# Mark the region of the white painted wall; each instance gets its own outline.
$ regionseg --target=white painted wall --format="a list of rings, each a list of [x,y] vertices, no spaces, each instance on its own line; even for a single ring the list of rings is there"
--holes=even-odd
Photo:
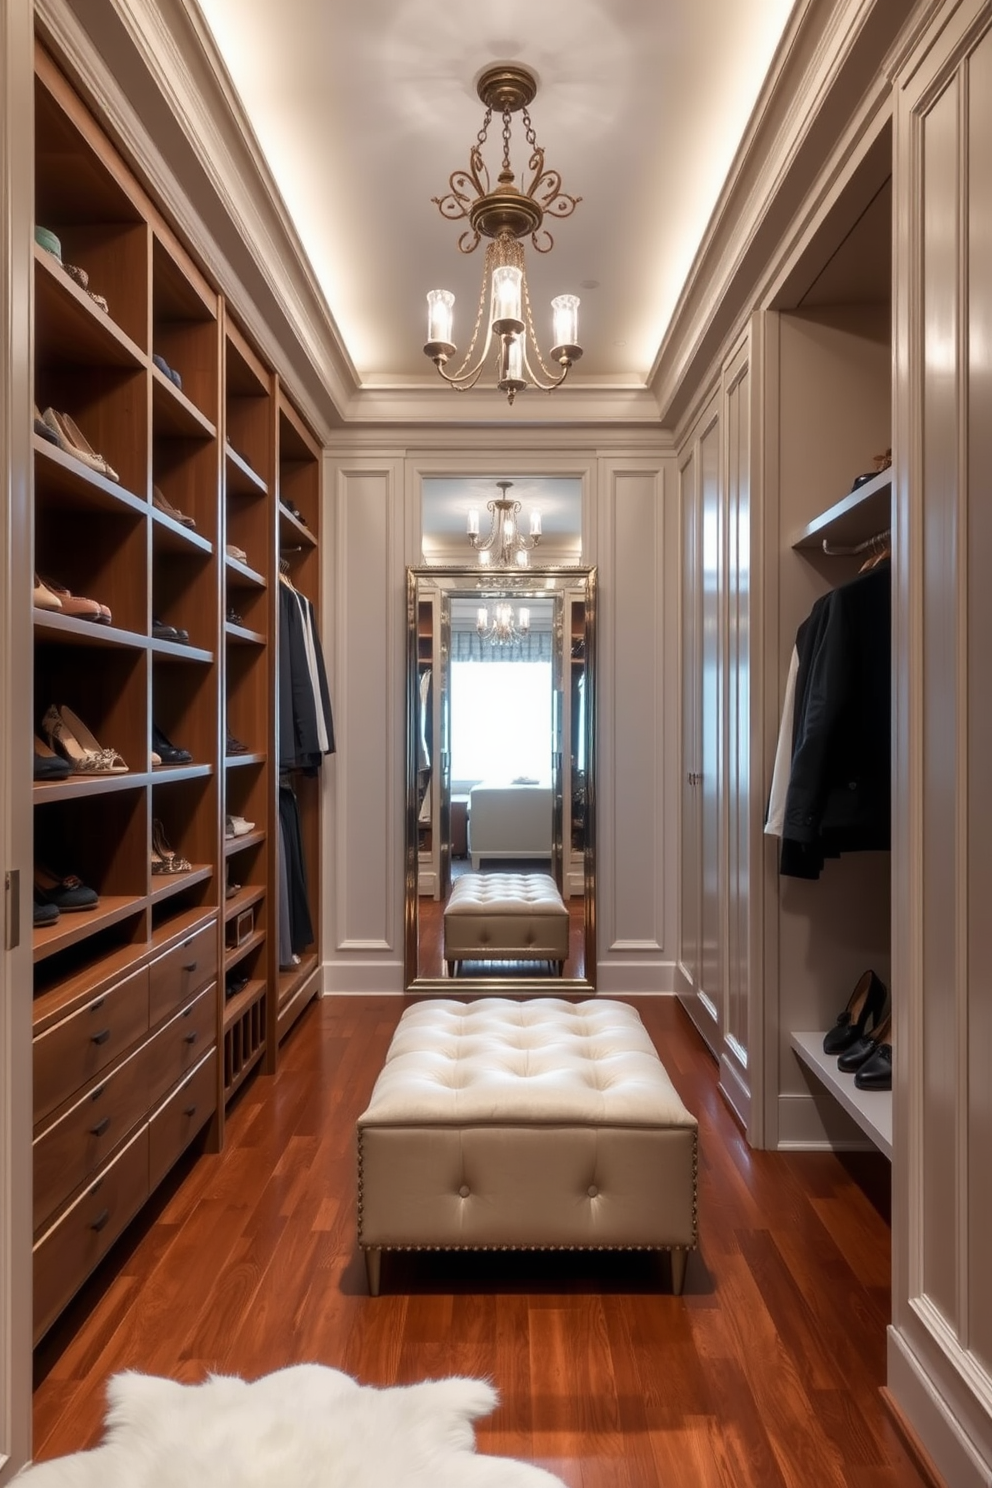
[[[399,995],[404,990],[403,948],[405,568],[420,563],[420,483],[425,475],[575,475],[583,481],[583,562],[598,567],[597,985],[602,994],[669,993],[673,987],[677,898],[676,796],[678,773],[677,625],[678,553],[673,456],[660,436],[642,454],[620,444],[615,430],[606,449],[590,440],[563,452],[560,431],[525,435],[519,447],[483,448],[453,431],[454,445],[440,447],[436,429],[429,448],[418,448],[415,435],[383,456],[365,445],[328,455],[325,473],[325,648],[333,697],[338,744],[325,820],[324,992]]]

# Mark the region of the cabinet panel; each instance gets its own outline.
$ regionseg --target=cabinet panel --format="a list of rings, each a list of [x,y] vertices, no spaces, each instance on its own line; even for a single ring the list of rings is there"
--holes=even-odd
[[[35,1039],[33,1051],[34,1065],[35,1121],[40,1120],[108,1066],[148,1029],[148,969],[143,968],[105,992]]]
[[[180,1086],[151,1118],[149,1136],[149,1182],[153,1191],[215,1110],[217,1101],[217,1052],[215,1047],[200,1062]]]
[[[189,1073],[216,1038],[215,984],[211,984],[155,1035],[149,1045],[148,1068],[148,1095],[149,1105],[161,1099],[175,1083]]]
[[[34,1247],[34,1338],[40,1337],[108,1250],[148,1196],[148,1129],[146,1124]]]
[[[147,1057],[145,1048],[139,1050],[84,1095],[34,1142],[34,1227],[41,1225],[74,1189],[95,1171],[126,1135],[147,1114]]]
[[[217,974],[217,930],[215,922],[211,922],[153,961],[149,968],[149,994],[150,1026],[154,1027],[158,1021],[183,1004]]]

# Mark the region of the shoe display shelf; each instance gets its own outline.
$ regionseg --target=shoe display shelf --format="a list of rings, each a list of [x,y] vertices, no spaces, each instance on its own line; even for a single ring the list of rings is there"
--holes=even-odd
[[[321,448],[281,388],[278,392],[277,449],[277,502],[279,563],[287,578],[312,601],[320,617],[320,532]],[[298,806],[309,901],[316,934],[321,902],[320,850],[321,846],[321,778],[294,771],[287,776]],[[275,1025],[277,1040],[282,1039],[319,989],[320,956],[316,945],[301,952],[299,962],[291,967],[279,967],[277,954]]]
[[[275,846],[275,789],[272,771],[275,744],[274,673],[274,585],[276,536],[274,515],[275,379],[232,318],[226,317],[223,334],[225,419],[223,474],[225,615],[238,615],[237,623],[225,619],[224,734],[247,747],[224,756],[224,818],[241,817],[254,824],[252,830],[224,840],[228,878],[243,887],[223,908],[225,930],[224,983],[239,982],[237,993],[226,996],[223,1011],[224,1089],[229,1100],[258,1063],[273,1073],[276,1059],[272,995],[276,966],[273,934],[276,900],[270,888],[278,882]],[[252,929],[247,939],[232,941],[231,932],[249,911]]]
[[[890,1091],[867,1091],[856,1088],[854,1073],[846,1073],[838,1069],[836,1057],[823,1052],[823,1032],[792,1032],[791,1044],[798,1057],[852,1118],[873,1143],[888,1159],[892,1160],[892,1096]]]
[[[314,533],[319,519],[319,448],[279,392],[278,381],[232,319],[224,302],[48,56],[39,48],[36,69],[36,222],[49,230],[33,255],[35,401],[57,427],[57,442],[34,429],[33,558],[38,576],[109,609],[98,621],[51,609],[33,609],[35,730],[50,705],[77,717],[102,749],[115,749],[127,768],[39,781],[33,785],[35,860],[57,878],[73,873],[99,894],[94,907],[68,912],[34,930],[35,1206],[35,1332],[41,1337],[192,1140],[222,1144],[225,1106],[255,1068],[275,1069],[277,1045],[275,914],[276,840],[275,579],[284,522],[277,505],[279,431],[292,429],[291,467],[306,466],[296,498]],[[162,835],[183,868],[156,873]],[[253,821],[252,830],[230,840],[224,831],[228,813]],[[152,751],[162,738],[190,757],[156,762]],[[228,756],[229,734],[249,747]],[[317,991],[315,948],[307,995]],[[320,824],[309,826],[315,864]],[[316,563],[306,573],[317,595]]]

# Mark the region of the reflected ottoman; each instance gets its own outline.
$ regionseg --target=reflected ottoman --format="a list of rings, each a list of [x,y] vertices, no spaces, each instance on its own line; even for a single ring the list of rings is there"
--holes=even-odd
[[[470,1002],[442,999],[421,1002],[403,1013],[366,1110],[358,1120],[358,1238],[365,1255],[370,1293],[378,1296],[383,1249],[650,1249],[671,1251],[673,1290],[682,1290],[687,1252],[697,1245],[696,1183],[697,1125],[675,1090],[635,1009],[618,1001],[485,998]]]
[[[454,975],[457,962],[467,960],[520,960],[553,962],[560,977],[569,951],[569,915],[554,879],[548,874],[474,873],[457,878],[443,916],[444,957],[449,975]]]

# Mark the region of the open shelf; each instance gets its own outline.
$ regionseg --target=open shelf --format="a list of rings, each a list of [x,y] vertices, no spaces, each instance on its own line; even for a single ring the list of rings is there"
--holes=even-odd
[[[106,775],[71,775],[64,780],[33,783],[33,799],[35,805],[58,801],[74,800],[99,795],[115,794],[122,791],[144,788],[149,783],[150,775],[139,771],[130,771],[124,774]]]
[[[190,870],[176,873],[152,875],[150,897],[152,903],[158,903],[169,898],[194,884],[207,880],[213,876],[213,864],[194,864]]]
[[[259,1001],[266,993],[266,984],[264,979],[253,979],[239,992],[226,1000],[224,1008],[224,1029],[226,1033],[248,1009]]]
[[[224,847],[225,858],[229,858],[248,848],[254,847],[264,842],[266,835],[263,830],[256,830],[238,837],[225,838]]]
[[[889,467],[845,496],[831,507],[819,514],[791,539],[791,546],[798,550],[822,550],[822,542],[846,546],[854,546],[888,529],[890,524],[892,471]]]
[[[882,1091],[862,1091],[855,1086],[855,1075],[838,1070],[836,1056],[825,1054],[822,1047],[824,1032],[794,1032],[791,1036],[792,1047],[801,1060],[825,1086],[874,1144],[888,1159],[892,1159],[892,1093]]]
[[[147,902],[147,896],[101,895],[97,906],[92,910],[63,913],[53,925],[33,929],[33,951],[35,963],[82,941],[142,910]]]

